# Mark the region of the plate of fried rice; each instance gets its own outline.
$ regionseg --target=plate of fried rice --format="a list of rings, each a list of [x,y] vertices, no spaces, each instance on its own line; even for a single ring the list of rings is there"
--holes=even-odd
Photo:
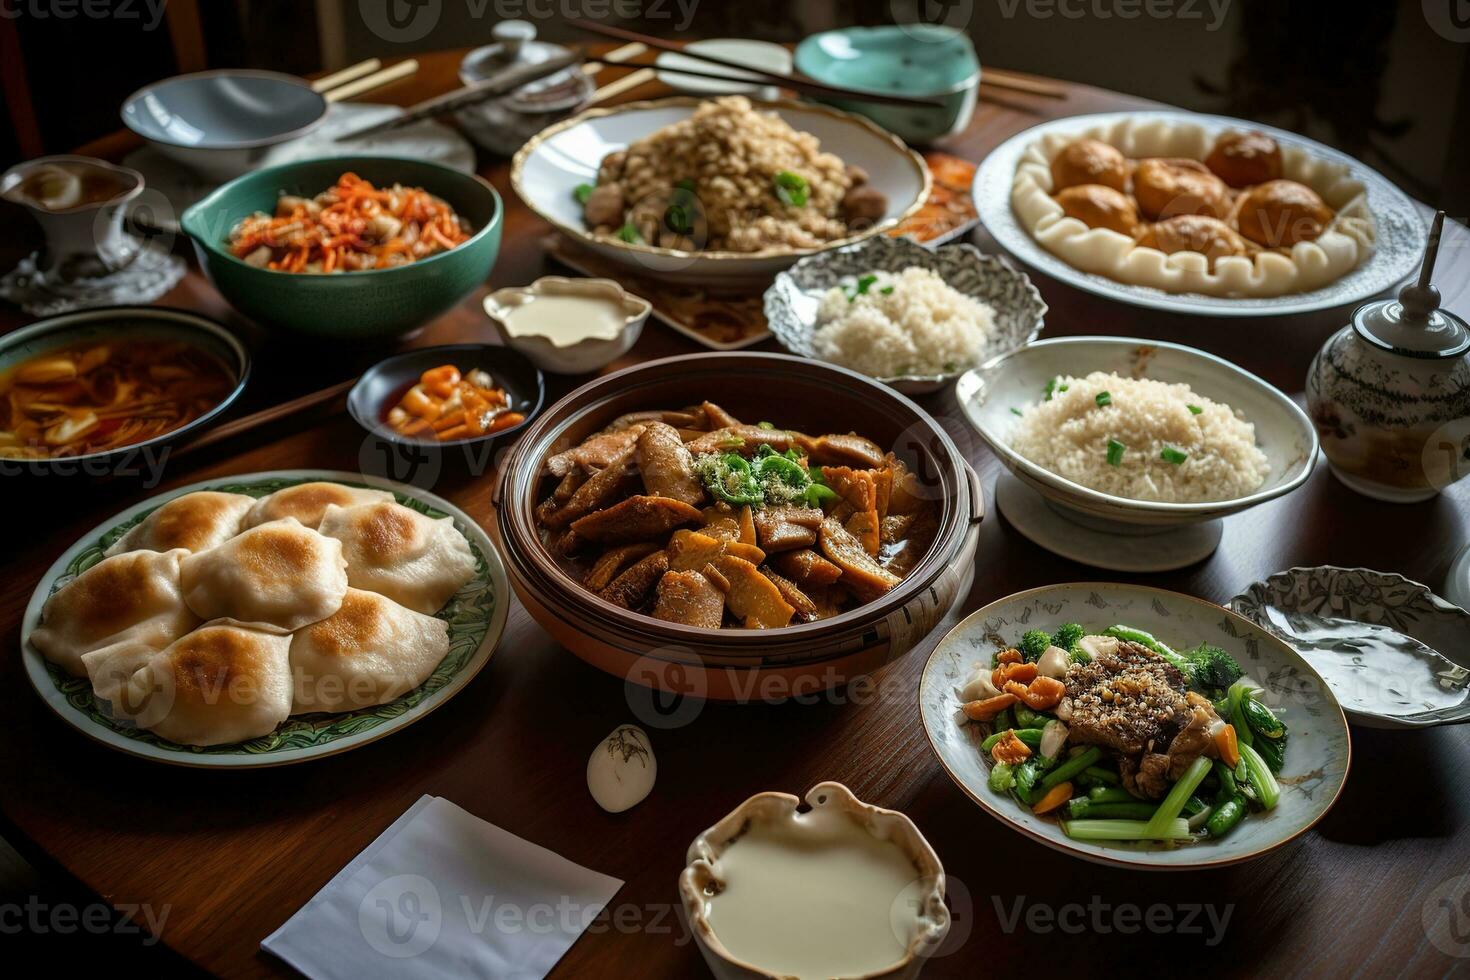
[[[525,145],[512,162],[512,187],[533,210],[576,243],[639,272],[673,280],[720,282],[765,280],[804,256],[860,241],[888,230],[924,205],[931,179],[922,157],[866,119],[823,106],[787,102],[765,103],[735,95],[714,99],[672,98],[590,110],[548,128]]]

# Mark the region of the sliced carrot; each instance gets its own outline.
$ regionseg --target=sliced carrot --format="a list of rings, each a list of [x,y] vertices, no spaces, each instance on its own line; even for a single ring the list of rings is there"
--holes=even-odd
[[[1011,730],[993,746],[991,751],[992,757],[997,763],[1004,763],[1012,765],[1018,764],[1031,755],[1031,749]]]
[[[1021,652],[1016,649],[1012,648],[999,652],[994,659],[997,666],[1011,663],[1017,663],[1023,660]]]
[[[1215,735],[1215,744],[1221,760],[1229,767],[1234,768],[1240,763],[1240,757],[1237,734],[1233,724],[1227,724]]]
[[[441,399],[448,399],[453,395],[455,388],[461,380],[461,374],[457,367],[451,364],[446,364],[424,371],[419,380],[423,387]]]
[[[1011,662],[996,668],[992,673],[992,683],[998,689],[1003,689],[1008,681],[1014,681],[1024,685],[1028,684],[1038,676],[1038,669],[1035,663]]]
[[[1056,706],[1060,701],[1065,692],[1065,685],[1060,681],[1046,676],[1037,676],[1029,684],[1023,685],[1014,680],[1007,681],[1002,690],[1015,696],[1033,710],[1037,711],[1048,710]]]
[[[1071,782],[1063,782],[1051,788],[1033,807],[1033,812],[1037,814],[1043,814],[1055,809],[1070,799],[1073,793],[1073,786]]]
[[[962,710],[969,719],[977,721],[983,721],[992,719],[1001,711],[1017,702],[1018,698],[1014,694],[1005,693],[986,699],[973,701],[963,705]]]

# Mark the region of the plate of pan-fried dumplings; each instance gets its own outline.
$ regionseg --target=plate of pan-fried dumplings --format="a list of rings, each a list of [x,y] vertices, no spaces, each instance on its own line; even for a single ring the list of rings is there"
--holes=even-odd
[[[63,554],[40,581],[22,620],[22,648],[28,675],[47,705],[86,735],[129,753],[178,765],[252,767],[293,763],[354,748],[410,724],[458,693],[488,660],[503,632],[510,593],[500,556],[482,529],[449,502],[416,488],[345,473],[303,470],[270,472],[205,481],[136,505],[90,532]]]

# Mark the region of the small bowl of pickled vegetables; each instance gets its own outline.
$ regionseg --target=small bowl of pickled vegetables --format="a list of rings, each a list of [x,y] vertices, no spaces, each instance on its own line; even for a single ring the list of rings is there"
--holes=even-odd
[[[504,347],[482,344],[459,344],[414,349],[384,360],[365,372],[348,395],[348,411],[362,427],[383,441],[409,447],[470,445],[498,440],[522,429],[540,408],[544,397],[544,376],[524,355]]]
[[[1331,806],[1345,777],[1350,751],[1345,719],[1329,688],[1299,655],[1249,622],[1203,600],[1138,586],[1090,584],[1046,587],[1000,600],[972,615],[942,640],[925,671],[920,696],[926,727],[941,762],[966,792],[993,814],[1049,845],[1101,862],[1133,866],[1190,868],[1231,863],[1257,856],[1304,832]]]

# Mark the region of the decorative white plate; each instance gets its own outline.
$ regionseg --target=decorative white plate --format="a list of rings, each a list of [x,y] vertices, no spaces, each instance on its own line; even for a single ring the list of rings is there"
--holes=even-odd
[[[766,280],[801,257],[855,242],[889,229],[922,206],[929,196],[930,176],[923,159],[894,137],[866,119],[823,106],[791,102],[753,102],[757,110],[777,112],[792,128],[817,136],[822,149],[867,172],[870,184],[886,196],[889,208],[881,221],[860,233],[810,249],[773,249],[751,253],[724,251],[690,252],[594,236],[587,227],[573,191],[581,183],[595,183],[599,163],[607,155],[691,115],[702,100],[694,97],[678,97],[589,110],[547,128],[527,143],[513,158],[511,181],[516,192],[529,207],[565,235],[606,258],[643,275],[715,285],[744,284]]]
[[[764,297],[764,311],[772,333],[790,352],[818,360],[812,341],[818,311],[829,289],[839,286],[849,286],[861,276],[875,272],[899,273],[912,266],[931,270],[957,291],[988,304],[994,312],[994,332],[974,363],[982,363],[1033,342],[1042,330],[1047,306],[1027,276],[1002,257],[983,253],[969,243],[929,248],[907,239],[881,236],[803,259],[779,275]],[[911,374],[877,379],[906,394],[924,394],[949,386],[969,365],[960,365],[943,374],[928,376]]]
[[[1351,157],[1298,134],[1244,120],[1171,110],[1078,115],[1051,121],[1016,134],[987,155],[976,174],[973,195],[984,227],[1007,252],[1030,266],[1066,284],[1122,303],[1173,312],[1222,317],[1259,317],[1291,315],[1355,304],[1390,289],[1418,270],[1426,237],[1426,224],[1414,203],[1388,179]],[[1236,129],[1258,130],[1273,136],[1283,147],[1298,147],[1314,156],[1347,166],[1353,179],[1365,185],[1376,230],[1375,248],[1371,256],[1346,275],[1315,291],[1270,298],[1227,298],[1185,293],[1175,294],[1148,287],[1125,284],[1098,274],[1082,272],[1043,247],[1021,224],[1011,206],[1012,185],[1018,162],[1028,146],[1049,133],[1073,133],[1126,120],[1160,119],[1197,125],[1213,130]]]
[[[764,98],[779,97],[779,87],[748,73],[705,62],[676,52],[663,51],[655,59],[658,80],[679,91],[700,95],[743,94]],[[790,74],[794,57],[790,49],[770,42],[737,38],[716,38],[690,42],[684,49],[745,64],[756,69],[779,74]],[[707,74],[723,74],[735,79],[749,77],[749,81],[720,81],[683,74],[674,69],[687,69]]]
[[[1470,721],[1470,613],[1440,598],[1427,587],[1395,573],[1327,566],[1292,568],[1251,585],[1230,601],[1230,608],[1272,632],[1301,653],[1326,680],[1354,723],[1374,728],[1408,729]]]
[[[511,593],[501,557],[483,530],[462,511],[444,499],[417,488],[354,473],[319,470],[281,470],[207,480],[172,490],[128,508],[84,535],[59,557],[41,578],[26,609],[21,626],[21,650],[27,676],[48,707],[87,737],[129,754],[176,765],[217,768],[255,768],[302,762],[363,746],[415,722],[456,695],[489,660],[504,630]],[[450,516],[469,544],[477,563],[477,573],[436,616],[449,622],[450,652],[422,685],[392,702],[354,712],[293,716],[269,735],[239,743],[205,747],[180,745],[116,719],[99,703],[86,679],[71,676],[49,664],[28,640],[40,621],[43,603],[58,587],[102,559],[104,550],[165,500],[200,489],[262,496],[284,486],[319,480],[382,488],[393,492],[397,501],[433,518]]]
[[[1276,637],[1242,617],[1212,603],[1173,592],[1128,584],[1076,583],[1035,588],[992,602],[960,622],[941,640],[924,668],[919,687],[919,709],[932,747],[945,771],[982,809],[1019,832],[1051,848],[1098,863],[1149,870],[1196,870],[1238,863],[1260,857],[1306,832],[1326,814],[1338,797],[1350,766],[1351,746],[1345,717],[1330,688],[1303,658]],[[1129,842],[1099,843],[1070,839],[1056,821],[1033,813],[988,786],[989,769],[981,753],[982,729],[963,718],[958,691],[973,664],[1015,643],[1027,629],[1051,629],[1072,621],[1092,630],[1122,623],[1145,630],[1178,648],[1208,641],[1227,650],[1266,693],[1263,698],[1289,729],[1289,740],[1279,781],[1283,791],[1276,809],[1252,813],[1224,838],[1177,845]]]

